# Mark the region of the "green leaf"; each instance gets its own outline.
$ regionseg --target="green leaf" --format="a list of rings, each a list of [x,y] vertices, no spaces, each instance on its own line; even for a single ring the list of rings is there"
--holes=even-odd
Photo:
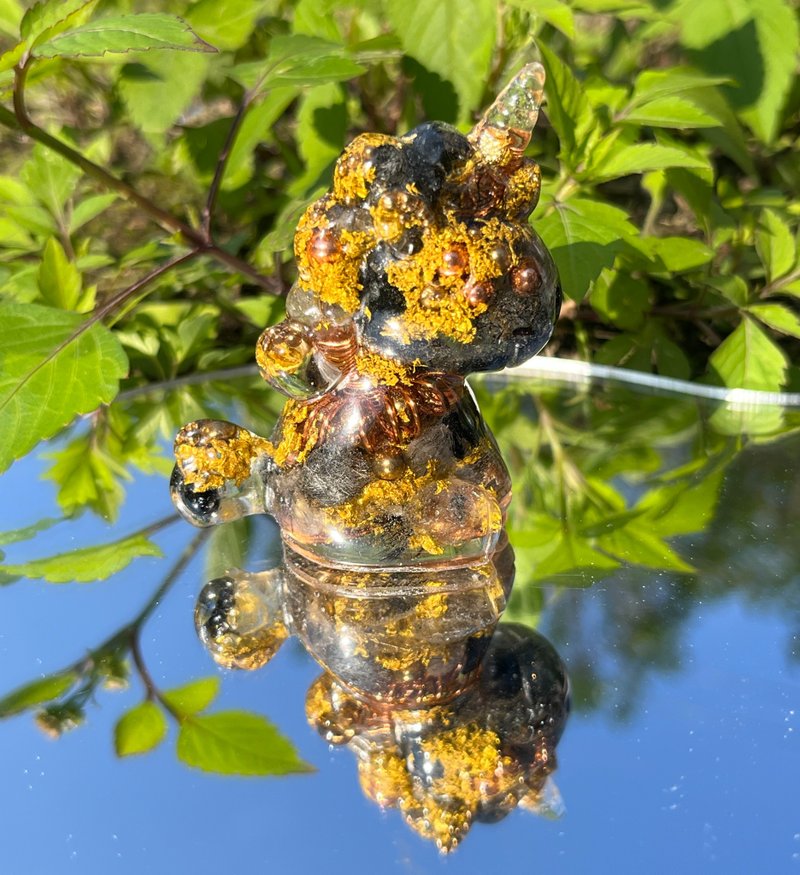
[[[21,528],[4,532],[0,532],[0,546],[6,546],[6,545],[30,539],[40,532],[49,529],[54,525],[62,521],[60,518],[45,518],[31,525]]]
[[[661,263],[662,268],[670,272],[677,273],[696,269],[710,262],[714,255],[714,251],[700,241],[686,237],[644,237],[634,241],[635,245]]]
[[[748,311],[769,326],[785,334],[800,338],[800,318],[785,305],[776,303],[765,303],[761,304],[754,304],[748,307]]]
[[[306,165],[305,170],[287,189],[290,196],[302,196],[323,184],[330,185],[329,170],[343,149],[347,128],[347,109],[342,86],[336,83],[329,83],[309,89],[304,95],[297,116],[297,137],[300,153]]]
[[[90,412],[103,403],[109,403],[117,394],[119,381],[127,372],[127,360],[120,344],[110,331],[98,323],[84,330],[85,323],[77,315],[37,305],[0,302],[0,471],[5,470],[13,460],[26,453],[41,440],[50,437],[79,414]]]
[[[602,270],[611,267],[622,244],[622,238],[636,233],[625,212],[609,204],[580,198],[571,198],[565,202],[556,204],[553,210],[536,223],[536,228],[551,252],[557,264],[564,293],[575,300],[581,300]]]
[[[46,147],[36,144],[20,173],[20,178],[34,196],[56,217],[63,221],[65,214],[64,207],[74,191],[81,176],[81,171],[64,158]]]
[[[225,774],[252,775],[279,775],[291,773],[312,771],[311,767],[299,758],[293,746],[264,717],[248,712],[230,711],[197,717],[189,717],[182,721],[177,746],[178,757],[186,764],[207,771]]]
[[[727,90],[730,101],[764,142],[771,143],[778,133],[781,112],[796,72],[796,60],[800,39],[796,10],[785,0],[705,0],[701,3],[691,0],[684,0],[673,8],[672,15],[681,27],[683,44],[691,50],[696,64],[711,75],[727,76],[739,85]]]
[[[530,13],[559,30],[571,40],[575,38],[575,25],[573,12],[567,3],[556,0],[510,0],[509,5]]]
[[[749,318],[744,318],[732,334],[727,337],[710,358],[710,365],[722,379],[725,385],[731,388],[741,388],[771,391],[779,391],[783,384],[788,363],[782,350]]]
[[[115,519],[124,495],[117,478],[129,477],[124,467],[116,462],[93,441],[90,433],[78,437],[49,456],[56,461],[44,476],[58,484],[57,502],[66,515],[71,515],[89,508],[111,522]]]
[[[216,52],[215,48],[204,41],[182,19],[163,13],[144,13],[132,15],[109,16],[89,23],[52,37],[35,48],[35,55],[42,58],[87,56],[100,57],[108,53],[122,53],[157,50],[175,50],[199,52]]]
[[[662,570],[690,573],[696,570],[681,558],[660,536],[639,523],[629,525],[598,538],[597,542],[600,547],[626,563]]]
[[[114,732],[114,741],[116,754],[121,757],[149,752],[158,746],[166,736],[168,728],[165,715],[157,705],[150,701],[145,701],[123,715],[117,723]]]
[[[684,479],[656,487],[645,493],[637,504],[636,509],[645,513],[649,526],[654,532],[663,537],[670,537],[704,531],[714,517],[725,470],[725,465],[719,465],[699,478]]]
[[[129,565],[134,559],[145,556],[160,557],[164,555],[158,546],[147,539],[144,535],[137,534],[111,543],[75,549],[69,552],[18,564],[0,564],[0,573],[22,576],[33,579],[40,578],[52,583],[77,582],[88,582],[106,579]]]
[[[66,693],[78,681],[78,675],[73,672],[63,672],[40,679],[21,686],[0,700],[0,718],[4,718],[21,712],[35,705],[56,699]]]
[[[218,694],[220,686],[220,679],[216,675],[196,680],[163,693],[163,697],[170,707],[182,714],[189,715],[195,714],[206,709],[214,700]]]
[[[420,0],[412,4],[402,0],[386,0],[385,10],[390,21],[400,38],[404,51],[429,70],[438,74],[453,85],[459,97],[459,114],[464,119],[481,102],[490,65],[495,38],[497,14],[496,5],[492,0]]]
[[[714,77],[683,67],[654,70],[645,70],[637,77],[630,103],[633,108],[655,100],[724,84],[730,81],[727,77]]]
[[[191,54],[182,56],[179,65],[171,54],[160,54],[156,53],[138,62],[124,65],[116,83],[131,119],[145,133],[160,134],[171,128],[200,92],[208,71],[209,60],[205,54]]]
[[[648,171],[673,167],[706,169],[708,164],[690,152],[680,148],[652,143],[638,143],[631,145],[626,145],[612,152],[601,165],[592,174],[593,181],[599,182]]]
[[[582,156],[582,150],[577,147],[582,141],[584,133],[593,126],[595,120],[591,105],[581,84],[567,66],[542,42],[539,47],[547,77],[545,88],[546,108],[548,119],[558,135],[561,148],[561,157],[571,159],[571,166],[575,166]]]
[[[84,199],[74,207],[70,216],[69,231],[73,233],[98,216],[114,203],[118,197],[115,193],[108,193],[88,197]]]
[[[366,68],[356,62],[342,45],[302,34],[276,36],[271,41],[269,54],[265,61],[251,62],[237,65],[230,72],[244,87],[261,91],[286,86],[303,86],[351,79],[365,72]]]
[[[44,248],[42,262],[39,269],[38,280],[40,292],[45,303],[51,306],[66,310],[75,310],[81,295],[82,285],[81,275],[75,266],[67,257],[62,246],[59,241],[52,237],[47,240]]]
[[[252,34],[260,15],[274,8],[270,0],[226,0],[222,15],[219,0],[201,0],[188,7],[186,18],[193,28],[203,35],[210,42],[222,51],[233,51],[244,45]]]
[[[14,37],[18,34],[20,21],[23,15],[23,8],[17,0],[0,0],[0,33],[3,33],[10,37]]]
[[[761,214],[758,230],[756,234],[756,247],[766,271],[768,281],[772,282],[789,272],[795,265],[797,258],[797,245],[794,237],[788,225],[776,212],[770,209],[764,209]]]
[[[611,274],[605,270],[597,279],[591,292],[591,303],[594,310],[611,323],[623,329],[634,330],[638,328],[644,323],[645,315],[651,307],[652,297],[648,284],[620,272]]]
[[[42,36],[53,36],[70,27],[76,16],[88,8],[90,12],[97,0],[41,0],[25,12],[20,25],[20,33],[27,43],[32,43]]]
[[[652,127],[662,127],[684,129],[719,126],[720,122],[717,118],[699,107],[689,99],[681,96],[674,95],[651,100],[623,114],[620,121],[629,124],[645,125]]]

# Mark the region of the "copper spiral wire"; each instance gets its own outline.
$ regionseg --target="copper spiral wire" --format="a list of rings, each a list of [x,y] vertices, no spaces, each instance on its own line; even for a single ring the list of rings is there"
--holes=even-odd
[[[319,446],[326,441],[335,441],[346,435],[348,442],[361,447],[369,453],[384,452],[388,446],[400,449],[421,435],[426,425],[452,411],[463,395],[464,382],[461,378],[439,373],[425,373],[412,376],[410,385],[382,386],[364,390],[363,383],[347,383],[310,404],[308,414],[298,428],[303,447]]]

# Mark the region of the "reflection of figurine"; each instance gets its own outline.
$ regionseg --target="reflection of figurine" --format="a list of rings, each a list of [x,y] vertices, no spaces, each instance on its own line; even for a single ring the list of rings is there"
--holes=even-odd
[[[447,852],[455,847],[475,822],[496,822],[519,805],[540,813],[558,813],[557,793],[548,778],[556,768],[555,749],[567,719],[569,697],[566,670],[554,649],[540,634],[520,624],[497,624],[514,579],[513,550],[506,544],[487,564],[436,571],[353,572],[317,566],[287,551],[283,566],[259,573],[235,571],[206,585],[199,596],[195,620],[201,639],[220,665],[250,669],[263,667],[293,632],[327,671],[312,685],[307,698],[308,719],[329,743],[345,744],[357,755],[362,788],[367,796],[382,806],[398,808],[412,828]]]
[[[536,632],[519,624],[500,624],[492,638],[476,685],[454,702],[425,710],[381,709],[349,696],[328,673],[323,675],[312,685],[307,698],[308,719],[329,743],[346,744],[358,757],[359,777],[365,794],[381,806],[399,808],[411,828],[446,852],[454,849],[475,822],[494,823],[519,805],[541,814],[559,814],[558,794],[549,777],[556,767],[555,749],[564,728],[569,708],[568,682],[564,666],[551,644]]]
[[[371,134],[359,136],[337,161],[332,191],[310,206],[296,230],[295,245],[299,279],[287,297],[287,319],[263,333],[256,351],[263,378],[290,398],[270,441],[230,423],[205,420],[187,425],[177,437],[172,496],[184,516],[201,526],[265,511],[276,516],[285,543],[300,555],[329,566],[356,568],[438,566],[486,561],[497,545],[511,491],[507,469],[464,381],[467,373],[518,364],[538,352],[550,336],[561,301],[553,259],[526,221],[540,194],[539,166],[523,156],[538,114],[544,76],[542,66],[532,63],[519,73],[467,137],[445,124],[426,123],[400,138]]]
[[[282,566],[254,574],[237,570],[206,585],[200,595],[195,616],[199,635],[214,659],[223,666],[252,669],[266,665],[289,634],[295,634],[314,658],[356,696],[374,703],[422,707],[454,698],[473,682],[513,583],[514,566],[513,551],[504,538],[504,545],[487,563],[440,570],[355,572],[325,568],[286,550]]]

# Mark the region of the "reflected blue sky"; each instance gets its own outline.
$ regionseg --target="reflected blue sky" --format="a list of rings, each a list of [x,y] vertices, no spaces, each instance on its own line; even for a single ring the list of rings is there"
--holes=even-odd
[[[396,811],[382,812],[360,793],[353,754],[328,748],[305,721],[304,694],[320,670],[295,642],[290,642],[265,670],[249,675],[226,673],[216,709],[247,708],[271,718],[317,770],[316,774],[275,779],[223,778],[187,769],[174,756],[174,727],[167,743],[150,755],[118,761],[112,750],[112,727],[122,712],[142,698],[137,680],[124,692],[99,694],[86,725],[55,742],[46,739],[25,715],[0,723],[4,873],[34,875],[62,870],[89,873],[264,871],[328,872],[527,872],[800,871],[800,827],[795,793],[800,767],[800,666],[789,659],[793,618],[782,616],[778,604],[747,604],[735,588],[715,601],[694,600],[678,634],[677,667],[665,671],[645,666],[646,679],[624,721],[610,707],[574,710],[558,750],[557,782],[567,813],[554,822],[517,810],[496,826],[476,825],[457,852],[446,858],[408,829]],[[0,692],[71,661],[130,617],[159,583],[165,562],[141,558],[109,582],[53,586],[24,580],[3,589],[4,612],[0,624]],[[164,687],[218,672],[195,637],[191,612],[204,577],[201,557],[194,560],[145,628],[142,647],[155,680]],[[580,637],[554,603],[543,611],[541,628],[568,663],[593,645],[597,661],[609,660],[598,625],[610,598],[626,600],[635,615],[646,575],[622,575],[568,596],[582,604]],[[86,515],[77,525],[60,526],[9,552],[9,558],[68,550],[76,537],[91,543],[112,540],[170,512],[166,484],[158,477],[138,477],[132,485],[120,521],[113,529]],[[0,512],[0,531],[57,514],[52,486],[36,478],[43,464],[28,458],[4,476],[6,501]],[[194,533],[179,523],[155,536],[168,556],[175,558]],[[774,444],[771,453],[786,453],[786,480],[772,485],[784,497],[794,489],[796,443]],[[750,534],[758,543],[779,536],[774,521],[751,520]],[[747,501],[737,488],[742,466],[729,471],[725,496]],[[729,544],[731,575],[736,573],[737,553],[749,545]],[[703,538],[691,546],[691,557],[702,569]],[[676,586],[675,579],[652,574],[649,585]],[[791,525],[788,501],[778,518]],[[606,702],[618,700],[610,685]]]

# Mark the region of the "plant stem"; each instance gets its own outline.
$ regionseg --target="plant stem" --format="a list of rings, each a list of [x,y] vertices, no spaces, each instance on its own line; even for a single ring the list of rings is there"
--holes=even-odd
[[[13,93],[14,113],[0,105],[0,124],[20,130],[34,140],[51,149],[81,169],[89,176],[133,203],[164,229],[179,236],[194,249],[194,255],[203,251],[232,270],[241,274],[270,293],[277,294],[279,290],[275,280],[262,274],[243,260],[221,248],[203,231],[199,231],[159,206],[128,183],[89,159],[66,143],[53,136],[35,124],[28,113],[24,97],[24,90],[28,67],[27,62],[15,68],[15,81]]]

